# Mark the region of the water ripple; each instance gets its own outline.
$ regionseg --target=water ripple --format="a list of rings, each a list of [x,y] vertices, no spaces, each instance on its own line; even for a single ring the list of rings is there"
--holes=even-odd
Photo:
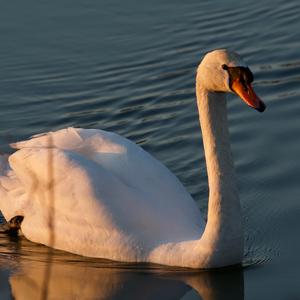
[[[292,253],[292,247],[299,250],[300,246],[295,236],[299,236],[297,218],[298,210],[300,167],[299,163],[300,91],[299,16],[300,5],[297,1],[267,0],[257,2],[225,1],[190,1],[122,1],[75,3],[71,6],[56,3],[20,4],[17,11],[11,3],[6,2],[1,9],[0,88],[0,141],[1,151],[8,152],[8,143],[42,132],[69,126],[99,128],[115,131],[135,141],[168,166],[180,179],[191,193],[202,211],[206,213],[208,190],[203,150],[194,90],[196,68],[202,56],[210,49],[228,47],[241,53],[255,75],[254,88],[267,105],[266,113],[261,114],[249,109],[235,96],[230,96],[228,102],[231,139],[245,220],[246,250],[244,266],[282,264],[279,270],[284,269],[283,255],[297,259]],[[19,255],[17,243],[12,241],[1,246],[1,257],[13,265],[14,258]],[[43,260],[44,248],[36,247],[23,241],[25,259]],[[63,253],[56,258],[70,262],[67,254]]]

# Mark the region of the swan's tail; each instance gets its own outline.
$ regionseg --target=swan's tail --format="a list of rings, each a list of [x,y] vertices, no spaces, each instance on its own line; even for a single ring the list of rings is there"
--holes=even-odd
[[[8,155],[2,155],[1,153],[0,158],[0,211],[1,213],[4,208],[4,203],[6,200],[7,195],[7,191],[5,189],[3,181],[4,181],[7,173],[7,170],[9,166],[8,161]]]
[[[0,158],[0,211],[6,220],[9,221],[13,217],[17,215],[19,203],[19,196],[22,194],[20,182],[16,177],[14,171],[10,167],[8,159],[9,155],[2,155],[1,153]]]
[[[12,181],[10,180],[10,176],[13,171],[10,168],[8,160],[9,155],[0,155],[0,215],[3,214],[6,219],[7,223],[2,223],[1,221],[0,228],[0,232],[15,235],[17,234],[20,228],[20,225],[23,219],[23,216],[18,216],[14,217],[9,221],[10,216],[13,215],[12,210],[14,205],[11,205],[10,198],[9,194],[11,190],[10,187],[12,187]]]

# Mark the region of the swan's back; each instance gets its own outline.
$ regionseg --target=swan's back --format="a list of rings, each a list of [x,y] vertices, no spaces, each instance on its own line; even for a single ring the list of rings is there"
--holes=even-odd
[[[136,261],[141,260],[154,248],[163,243],[199,239],[204,229],[204,223],[194,201],[179,181],[168,169],[137,145],[119,135],[101,130],[69,128],[36,136],[27,141],[17,143],[12,146],[19,149],[9,157],[9,165],[8,169],[2,161],[0,168],[0,209],[7,220],[17,215],[23,215],[22,231],[27,238],[33,241],[49,245],[49,213],[51,211],[50,226],[53,222],[54,234],[54,247],[84,255],[101,257],[119,260]]]

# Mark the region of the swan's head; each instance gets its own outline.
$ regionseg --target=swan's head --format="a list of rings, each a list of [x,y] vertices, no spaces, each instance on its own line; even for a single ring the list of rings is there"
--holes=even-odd
[[[213,92],[232,92],[238,95],[246,104],[260,112],[264,111],[266,106],[254,91],[251,84],[253,80],[253,75],[248,67],[237,53],[224,49],[218,49],[220,50],[215,50],[206,54],[199,66],[197,72],[197,83],[207,90]]]

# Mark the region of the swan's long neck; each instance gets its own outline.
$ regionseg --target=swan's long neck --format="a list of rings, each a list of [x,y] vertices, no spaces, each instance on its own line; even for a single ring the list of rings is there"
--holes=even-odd
[[[210,92],[205,89],[197,82],[196,89],[199,114],[206,161],[209,189],[209,198],[207,224],[203,235],[201,239],[201,244],[210,252],[208,265],[213,266],[227,265],[230,263],[237,263],[241,262],[243,254],[243,239],[242,220],[240,203],[236,185],[234,168],[231,153],[228,128],[226,100],[226,94]]]

